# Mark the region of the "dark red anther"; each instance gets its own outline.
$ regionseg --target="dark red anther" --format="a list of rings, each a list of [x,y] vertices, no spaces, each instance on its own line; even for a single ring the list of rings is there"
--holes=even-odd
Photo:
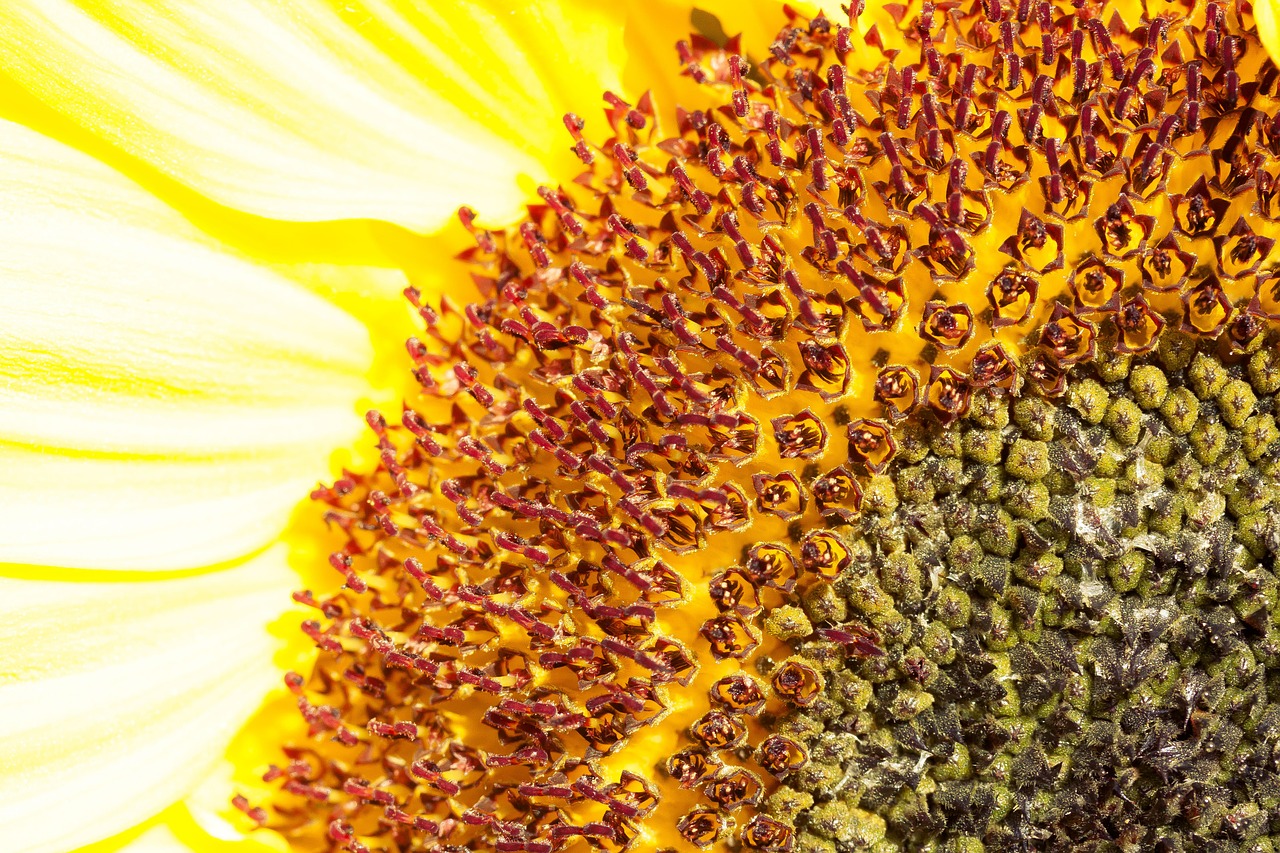
[[[938,116],[938,105],[936,97],[932,92],[926,92],[922,97],[919,115],[921,121],[926,129],[936,129],[939,127]]]
[[[564,125],[571,135],[575,143],[572,149],[578,158],[586,165],[591,165],[594,161],[594,156],[588,147],[582,135],[585,123],[578,115],[568,112],[563,118]]]
[[[483,253],[490,254],[497,250],[491,234],[487,230],[479,228],[475,225],[476,212],[468,207],[464,206],[459,208],[457,214],[465,229],[470,233]]]
[[[815,157],[810,164],[812,181],[815,188],[821,192],[825,192],[829,187],[829,182],[827,176],[827,161],[825,157]]]
[[[265,825],[268,820],[268,814],[263,808],[252,806],[248,800],[242,795],[235,795],[232,800],[233,806],[243,813],[252,821],[259,826]]]
[[[367,725],[369,732],[380,737],[391,739],[402,739],[409,740],[416,739],[418,735],[418,729],[415,723],[404,721],[389,723],[372,718]],[[367,794],[366,798],[373,794]]]
[[[909,66],[902,71],[901,91],[899,96],[898,109],[896,118],[898,127],[905,128],[909,120],[913,103],[913,90],[915,82],[915,71],[914,67]]]
[[[323,634],[320,623],[314,620],[305,620],[301,626],[301,630],[320,648],[327,652],[335,654],[342,652],[342,646],[335,640]]]
[[[750,162],[745,156],[738,155],[733,158],[733,164],[734,170],[740,182],[757,182],[761,179]]]
[[[759,197],[756,191],[759,185],[754,181],[749,181],[742,187],[742,205],[749,213],[758,218],[762,216],[766,209],[764,200]]]
[[[753,372],[759,370],[760,366],[759,360],[741,347],[732,342],[729,338],[717,334],[716,339],[717,348],[733,357],[747,370]]]
[[[731,212],[724,212],[720,218],[720,224],[723,232],[735,241],[743,241],[743,237],[741,233],[738,229],[736,220]]]
[[[821,129],[816,126],[810,126],[806,131],[805,137],[811,157],[822,157],[824,152]]]
[[[815,100],[818,106],[827,117],[831,118],[837,118],[839,112],[835,97],[829,89],[822,89],[817,94]]]
[[[781,167],[785,161],[780,141],[776,139],[768,141],[765,147],[771,164],[776,167]]]
[[[540,268],[550,267],[551,259],[542,238],[531,223],[525,222],[520,225],[519,232],[536,265]]]
[[[708,170],[715,178],[723,180],[728,170],[722,159],[725,155],[725,149],[713,143],[708,146],[704,159],[704,162]]]

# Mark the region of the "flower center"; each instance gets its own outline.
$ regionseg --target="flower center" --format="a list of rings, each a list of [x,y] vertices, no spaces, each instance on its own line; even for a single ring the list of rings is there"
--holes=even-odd
[[[592,146],[575,115],[565,120],[586,171],[572,186],[544,190],[524,224],[492,234],[463,210],[478,301],[464,307],[408,292],[426,327],[407,347],[420,388],[397,417],[368,416],[382,461],[314,494],[343,542],[330,561],[346,584],[330,595],[298,594],[320,614],[304,627],[319,649],[313,672],[288,678],[312,735],[267,774],[281,789],[271,808],[242,807],[299,843],[338,849],[553,851],[575,848],[810,850],[1054,847],[1087,838],[1154,849],[1162,837],[1249,838],[1275,804],[1275,649],[1266,633],[1275,605],[1273,508],[1276,279],[1266,265],[1277,228],[1276,73],[1237,7],[1172,4],[1159,15],[1098,5],[990,2],[886,8],[879,23],[794,19],[754,62],[697,38],[678,46],[686,73],[705,86],[710,106],[657,117],[648,96],[633,105],[607,94],[610,138]]]

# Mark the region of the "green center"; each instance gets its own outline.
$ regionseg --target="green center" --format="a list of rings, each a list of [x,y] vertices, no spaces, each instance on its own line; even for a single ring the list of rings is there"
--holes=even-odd
[[[1269,817],[1280,805],[1280,638],[1273,627],[1280,613],[1274,563],[1280,540],[1275,393],[1280,386],[1280,356],[1273,347],[1231,364],[1183,336],[1167,333],[1159,351],[1146,359],[1106,356],[1076,375],[1062,399],[979,397],[964,422],[909,433],[892,467],[868,487],[862,518],[849,529],[850,566],[837,580],[808,589],[802,606],[774,610],[765,625],[778,637],[827,637],[796,642],[798,660],[811,666],[821,692],[777,727],[811,756],[770,799],[767,810],[797,826],[797,853],[848,850],[1144,850],[1270,849]],[[792,630],[802,620],[817,633]]]

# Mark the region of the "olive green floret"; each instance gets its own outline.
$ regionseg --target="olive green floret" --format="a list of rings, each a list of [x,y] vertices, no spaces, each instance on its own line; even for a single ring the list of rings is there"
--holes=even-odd
[[[845,619],[847,611],[846,601],[835,589],[832,584],[820,583],[810,588],[803,596],[804,611],[813,622],[820,623],[838,623]],[[874,589],[869,581],[866,588]]]
[[[1016,518],[1037,521],[1048,517],[1050,504],[1049,488],[1042,482],[1033,482],[1017,481],[1003,491],[1003,506]]]
[[[970,429],[963,435],[963,451],[966,459],[989,465],[999,462],[1003,453],[1004,445],[1003,438],[999,430],[993,429]]]
[[[785,605],[771,611],[765,620],[764,627],[767,633],[782,640],[789,640],[808,636],[813,632],[813,627],[806,613],[798,607],[791,605]]]
[[[1250,357],[1247,366],[1248,376],[1253,388],[1257,394],[1266,395],[1280,391],[1280,347],[1273,343],[1264,347]]]
[[[985,390],[974,394],[968,417],[972,422],[983,428],[999,430],[1008,425],[1010,421],[1010,408],[1006,397]]]
[[[1050,469],[1050,460],[1048,446],[1045,442],[1023,439],[1018,439],[1009,447],[1004,470],[1011,476],[1025,480],[1039,480],[1046,476]]]
[[[1105,384],[1109,384],[1123,382],[1128,376],[1133,364],[1133,356],[1112,352],[1104,358],[1095,360],[1090,366],[1099,381]]]
[[[899,498],[908,503],[928,503],[933,500],[935,493],[932,479],[924,468],[918,465],[898,467],[893,475]]]
[[[1108,408],[1103,419],[1112,434],[1120,444],[1127,447],[1136,444],[1143,431],[1143,414],[1137,405],[1131,400],[1120,398],[1113,401]]]
[[[1199,417],[1199,400],[1187,387],[1179,387],[1171,390],[1159,410],[1168,428],[1176,435],[1184,435],[1191,431]]]
[[[1168,392],[1169,383],[1166,375],[1160,368],[1153,365],[1143,365],[1134,368],[1131,372],[1129,378],[1129,387],[1135,403],[1145,410],[1156,409],[1162,404]]]
[[[1197,352],[1197,341],[1186,333],[1176,329],[1167,329],[1161,334],[1157,347],[1157,358],[1166,370],[1171,373],[1185,369]],[[1127,361],[1130,357],[1126,355],[1115,358],[1102,359],[1103,362],[1110,362],[1122,358]]]
[[[1022,397],[1013,404],[1013,421],[1027,438],[1044,441],[1053,438],[1056,409],[1047,401],[1038,397]]]
[[[1189,435],[1190,444],[1194,451],[1196,459],[1203,465],[1210,466],[1216,464],[1226,449],[1228,438],[1227,431],[1221,423],[1203,420],[1198,422]]]
[[[863,512],[872,512],[882,515],[890,514],[899,506],[899,500],[893,478],[885,475],[875,475],[868,479],[864,487],[862,506]]]
[[[814,798],[811,793],[786,786],[781,786],[765,801],[764,811],[774,817],[787,820],[791,820],[814,804]]]
[[[1203,353],[1198,353],[1193,360],[1187,372],[1188,387],[1202,400],[1208,400],[1217,396],[1228,380],[1227,371],[1220,361],[1210,355]]]
[[[1227,381],[1217,395],[1221,419],[1226,425],[1233,428],[1240,428],[1253,413],[1257,402],[1257,398],[1248,382],[1238,379]]]
[[[1240,432],[1243,452],[1250,462],[1257,462],[1269,453],[1280,434],[1274,417],[1269,414],[1262,414],[1252,416],[1246,420]]]
[[[1086,379],[1072,385],[1068,395],[1068,404],[1079,413],[1081,418],[1087,423],[1096,424],[1101,422],[1107,411],[1110,400],[1110,396],[1107,392],[1096,380]]]

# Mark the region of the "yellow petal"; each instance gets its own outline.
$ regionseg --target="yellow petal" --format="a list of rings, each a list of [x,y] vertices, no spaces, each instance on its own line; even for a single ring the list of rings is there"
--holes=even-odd
[[[177,800],[215,764],[231,736],[280,677],[271,660],[280,643],[264,628],[283,611],[297,578],[285,564],[285,547],[279,546],[238,567],[186,578],[122,583],[68,583],[0,578],[0,838],[11,853],[63,850],[120,832]]]
[[[1258,32],[1259,38],[1273,62],[1280,63],[1280,32],[1277,25],[1277,19],[1276,0],[1256,0],[1253,5],[1253,12]]]
[[[70,120],[224,204],[282,219],[381,218],[420,228],[437,227],[464,201],[491,217],[510,217],[529,196],[514,181],[522,173],[544,181],[551,167],[571,156],[561,117],[568,110],[598,114],[601,89],[618,87],[613,68],[622,62],[621,31],[604,5],[578,0],[529,4],[503,0],[471,0],[427,4],[407,0],[126,0],[9,0],[0,6],[0,63],[17,82]]]
[[[0,560],[11,563],[99,568],[180,568],[221,562],[258,549],[275,537],[296,500],[327,471],[327,455],[360,429],[354,403],[366,392],[364,375],[372,358],[367,331],[355,320],[295,282],[209,246],[177,215],[93,159],[16,125],[0,124],[0,365]]]

